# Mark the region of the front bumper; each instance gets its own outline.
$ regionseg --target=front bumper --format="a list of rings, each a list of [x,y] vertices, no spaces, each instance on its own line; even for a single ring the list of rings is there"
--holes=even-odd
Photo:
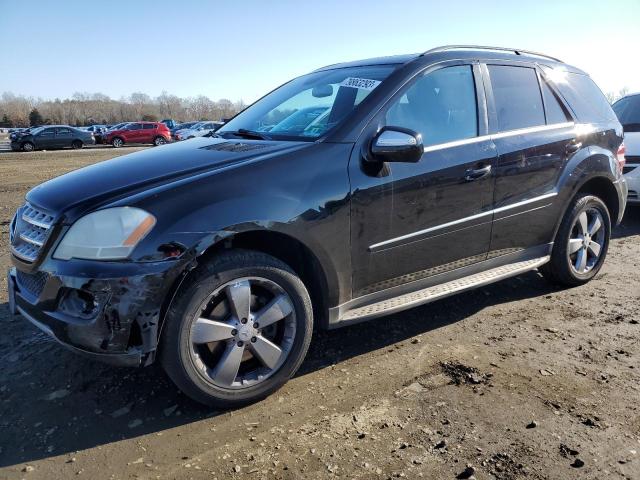
[[[13,267],[9,270],[8,281],[10,310],[14,313],[19,313],[36,326],[62,344],[75,352],[106,363],[124,366],[138,366],[151,364],[154,359],[157,343],[161,311],[165,300],[170,297],[174,283],[184,269],[184,262],[178,260],[152,263],[120,264],[114,262],[101,266],[92,261],[73,261],[65,262],[64,269],[42,269],[34,273],[27,273]]]

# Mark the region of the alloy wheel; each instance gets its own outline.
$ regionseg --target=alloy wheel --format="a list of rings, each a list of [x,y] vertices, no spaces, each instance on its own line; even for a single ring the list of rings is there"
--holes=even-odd
[[[568,260],[572,269],[579,274],[584,274],[589,272],[598,263],[605,243],[605,235],[604,220],[599,210],[595,208],[590,208],[581,212],[576,218],[572,227],[567,250],[568,256]]]
[[[199,374],[207,381],[218,387],[229,389],[241,389],[256,385],[267,379],[281,367],[292,349],[296,332],[295,313],[292,300],[282,287],[271,280],[260,277],[246,277],[229,282],[214,291],[198,310],[197,318],[193,319],[190,330],[190,357]]]

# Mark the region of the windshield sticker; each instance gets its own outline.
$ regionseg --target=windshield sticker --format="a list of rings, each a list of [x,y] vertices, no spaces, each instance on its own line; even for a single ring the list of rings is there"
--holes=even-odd
[[[352,77],[348,77],[339,85],[341,86],[350,87],[370,91],[376,88],[381,82],[381,81],[369,79]]]

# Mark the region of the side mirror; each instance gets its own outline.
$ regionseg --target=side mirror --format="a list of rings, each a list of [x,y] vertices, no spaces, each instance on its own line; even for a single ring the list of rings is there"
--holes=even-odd
[[[424,152],[424,148],[421,134],[409,129],[398,127],[385,127],[373,138],[370,149],[371,156],[373,161],[382,162],[407,162],[416,163],[420,160]]]

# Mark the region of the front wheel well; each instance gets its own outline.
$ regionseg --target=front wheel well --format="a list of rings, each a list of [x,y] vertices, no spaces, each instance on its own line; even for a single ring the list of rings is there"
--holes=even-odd
[[[327,279],[324,270],[316,256],[308,247],[298,240],[288,235],[271,231],[251,231],[239,233],[208,248],[198,259],[198,263],[205,262],[213,256],[227,249],[241,249],[258,251],[272,256],[282,261],[291,267],[300,278],[305,285],[312,301],[314,316],[314,324],[321,327],[326,326],[328,322],[328,301],[326,293],[328,289]]]
[[[615,187],[610,180],[604,177],[597,177],[589,180],[582,185],[577,193],[587,193],[599,197],[605,204],[609,211],[612,223],[614,226],[617,221],[620,211],[620,206],[617,192]]]

